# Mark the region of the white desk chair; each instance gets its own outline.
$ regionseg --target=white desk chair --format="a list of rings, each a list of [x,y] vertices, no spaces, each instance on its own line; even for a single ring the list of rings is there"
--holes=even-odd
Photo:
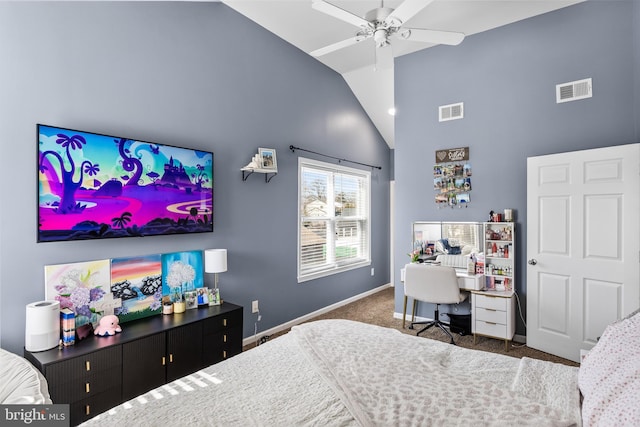
[[[439,320],[439,304],[457,304],[464,301],[467,297],[469,293],[460,291],[455,270],[451,267],[418,264],[412,263],[405,266],[404,294],[403,327],[405,323],[407,303],[408,297],[413,298],[411,325],[409,327],[411,330],[415,324],[425,324],[425,327],[419,331],[416,336],[433,326],[437,326],[445,332],[450,338],[452,344],[455,344],[453,337],[445,327],[450,325]],[[437,304],[436,307],[433,321],[418,322],[414,322],[416,306],[416,300]]]

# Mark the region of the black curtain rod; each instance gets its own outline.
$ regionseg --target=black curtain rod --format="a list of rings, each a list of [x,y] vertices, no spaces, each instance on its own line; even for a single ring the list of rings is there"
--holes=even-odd
[[[295,150],[298,150],[311,153],[325,157],[330,158],[337,160],[340,162],[346,161],[347,162],[356,164],[369,167],[373,169],[373,168],[381,170],[382,168],[381,166],[377,166],[371,165],[364,163],[359,162],[346,159],[344,159],[320,153],[310,150],[305,149],[291,145],[290,144],[289,149],[293,152],[295,152]]]

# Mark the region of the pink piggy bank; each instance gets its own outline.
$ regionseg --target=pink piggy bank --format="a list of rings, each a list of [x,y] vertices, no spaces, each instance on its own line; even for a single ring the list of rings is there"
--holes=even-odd
[[[94,329],[94,334],[100,336],[107,336],[114,335],[122,330],[119,326],[119,320],[117,316],[113,315],[104,315],[99,321],[99,325]]]

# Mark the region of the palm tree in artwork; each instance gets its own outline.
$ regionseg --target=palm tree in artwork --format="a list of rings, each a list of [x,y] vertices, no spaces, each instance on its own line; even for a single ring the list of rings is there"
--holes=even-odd
[[[96,164],[85,164],[84,168],[84,172],[88,174],[90,176],[95,176],[100,171],[99,164],[95,163]]]
[[[209,178],[205,171],[205,166],[197,163],[196,168],[199,171],[196,173],[192,173],[192,176],[194,184],[196,184],[196,190],[199,191],[202,189],[202,185],[209,182]]]
[[[120,217],[116,217],[112,218],[112,223],[114,227],[118,227],[124,230],[124,226],[129,222],[130,222],[132,214],[129,212],[124,212]]]
[[[86,139],[81,135],[76,134],[71,136],[61,133],[56,135],[56,144],[60,145],[65,150],[63,154],[57,152],[53,150],[48,150],[40,154],[39,165],[40,172],[45,173],[49,168],[48,164],[55,169],[55,164],[46,162],[48,157],[52,157],[58,160],[58,169],[61,177],[62,193],[60,196],[60,203],[56,212],[62,214],[67,214],[81,212],[84,210],[85,206],[76,202],[75,193],[81,185],[83,181],[83,174],[86,173],[90,176],[96,175],[99,170],[99,164],[94,164],[88,160],[83,160],[79,167],[80,173],[75,181],[74,176],[76,173],[76,165],[71,152],[76,150],[80,151],[86,143]]]

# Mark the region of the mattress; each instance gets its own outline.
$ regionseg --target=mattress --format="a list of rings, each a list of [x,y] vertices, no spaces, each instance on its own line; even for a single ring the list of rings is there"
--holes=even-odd
[[[87,421],[84,425],[217,426],[247,425],[264,426],[406,426],[479,425],[510,426],[514,425],[561,426],[580,425],[580,410],[577,368],[533,359],[519,359],[503,355],[467,349],[420,337],[404,334],[396,330],[345,320],[332,319],[306,323],[292,328],[291,332],[241,354],[143,394]]]

